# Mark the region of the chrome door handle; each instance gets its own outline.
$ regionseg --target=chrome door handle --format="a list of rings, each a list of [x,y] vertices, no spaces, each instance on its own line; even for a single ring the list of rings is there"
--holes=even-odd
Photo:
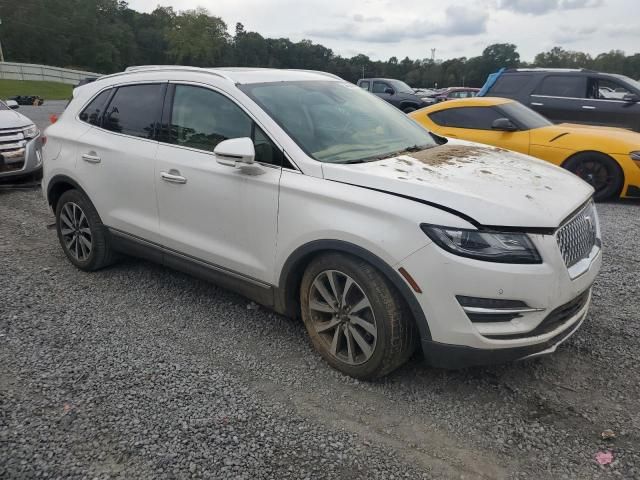
[[[89,152],[91,153],[82,154],[82,159],[87,162],[96,164],[101,162],[101,158],[94,153],[96,152]]]
[[[181,176],[179,171],[173,169],[168,172],[164,171],[161,172],[161,178],[165,181],[170,183],[183,184],[187,183],[187,179],[185,177]]]
[[[531,105],[534,106],[544,106],[544,104],[543,103],[535,102],[531,102]]]
[[[597,109],[596,108],[595,106],[590,106],[586,105],[581,107],[584,109],[593,110]]]

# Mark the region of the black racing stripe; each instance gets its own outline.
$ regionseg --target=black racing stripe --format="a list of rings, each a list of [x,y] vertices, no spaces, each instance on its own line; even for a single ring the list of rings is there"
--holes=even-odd
[[[554,235],[556,228],[549,227],[523,227],[501,226],[492,226],[484,225],[467,215],[449,207],[436,203],[407,195],[381,189],[334,180],[327,180],[346,185],[370,190],[398,197],[433,207],[452,214],[461,218],[473,225],[480,230],[487,231],[526,233],[546,235]]]

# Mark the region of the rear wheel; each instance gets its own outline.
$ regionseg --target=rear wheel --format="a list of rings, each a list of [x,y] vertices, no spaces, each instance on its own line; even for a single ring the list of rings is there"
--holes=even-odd
[[[86,196],[78,190],[68,190],[62,194],[56,205],[56,227],[59,240],[64,252],[69,260],[77,267],[86,271],[94,271],[111,264],[113,260],[113,254],[109,242],[109,235],[107,229],[102,223],[95,208]]]
[[[336,369],[356,378],[369,379],[382,376],[392,371],[404,363],[414,351],[416,339],[415,326],[399,295],[385,277],[373,267],[362,260],[337,253],[322,255],[310,263],[304,274],[301,285],[301,297],[302,317],[313,344],[326,361]]]
[[[600,201],[618,196],[621,190],[624,179],[623,173],[619,165],[610,157],[604,154],[597,152],[585,152],[574,156],[565,163],[564,167],[581,178],[592,186],[595,190],[594,199]]]

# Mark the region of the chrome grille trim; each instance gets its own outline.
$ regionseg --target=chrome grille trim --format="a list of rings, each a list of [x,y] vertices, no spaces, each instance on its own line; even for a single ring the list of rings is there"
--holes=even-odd
[[[565,264],[568,268],[574,265],[583,258],[587,258],[596,244],[598,239],[597,215],[593,201],[591,200],[581,209],[564,223],[558,230],[556,234],[556,240],[564,260]]]

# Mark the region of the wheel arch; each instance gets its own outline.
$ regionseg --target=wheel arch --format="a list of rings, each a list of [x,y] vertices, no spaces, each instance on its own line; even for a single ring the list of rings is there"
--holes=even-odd
[[[299,297],[301,279],[308,264],[319,255],[330,252],[336,252],[350,255],[361,259],[369,263],[383,274],[397,290],[408,307],[419,330],[421,338],[431,340],[431,335],[427,320],[421,307],[414,294],[398,272],[377,256],[365,249],[349,242],[338,240],[315,240],[299,247],[287,258],[281,271],[277,289],[275,295],[275,309],[279,312],[291,317],[298,317],[300,312]]]
[[[617,196],[621,195],[621,190],[623,190],[626,183],[626,178],[624,169],[616,159],[607,153],[595,150],[582,150],[584,151],[574,152],[563,161],[560,166],[563,168],[568,170],[567,165],[570,161],[580,156],[584,155],[595,154],[600,155],[606,157],[610,160],[616,165],[621,176],[621,184],[616,195]]]
[[[53,210],[55,212],[58,201],[64,192],[74,189],[78,190],[89,198],[83,188],[74,180],[68,176],[60,174],[53,177],[48,181],[46,196],[48,203]]]

